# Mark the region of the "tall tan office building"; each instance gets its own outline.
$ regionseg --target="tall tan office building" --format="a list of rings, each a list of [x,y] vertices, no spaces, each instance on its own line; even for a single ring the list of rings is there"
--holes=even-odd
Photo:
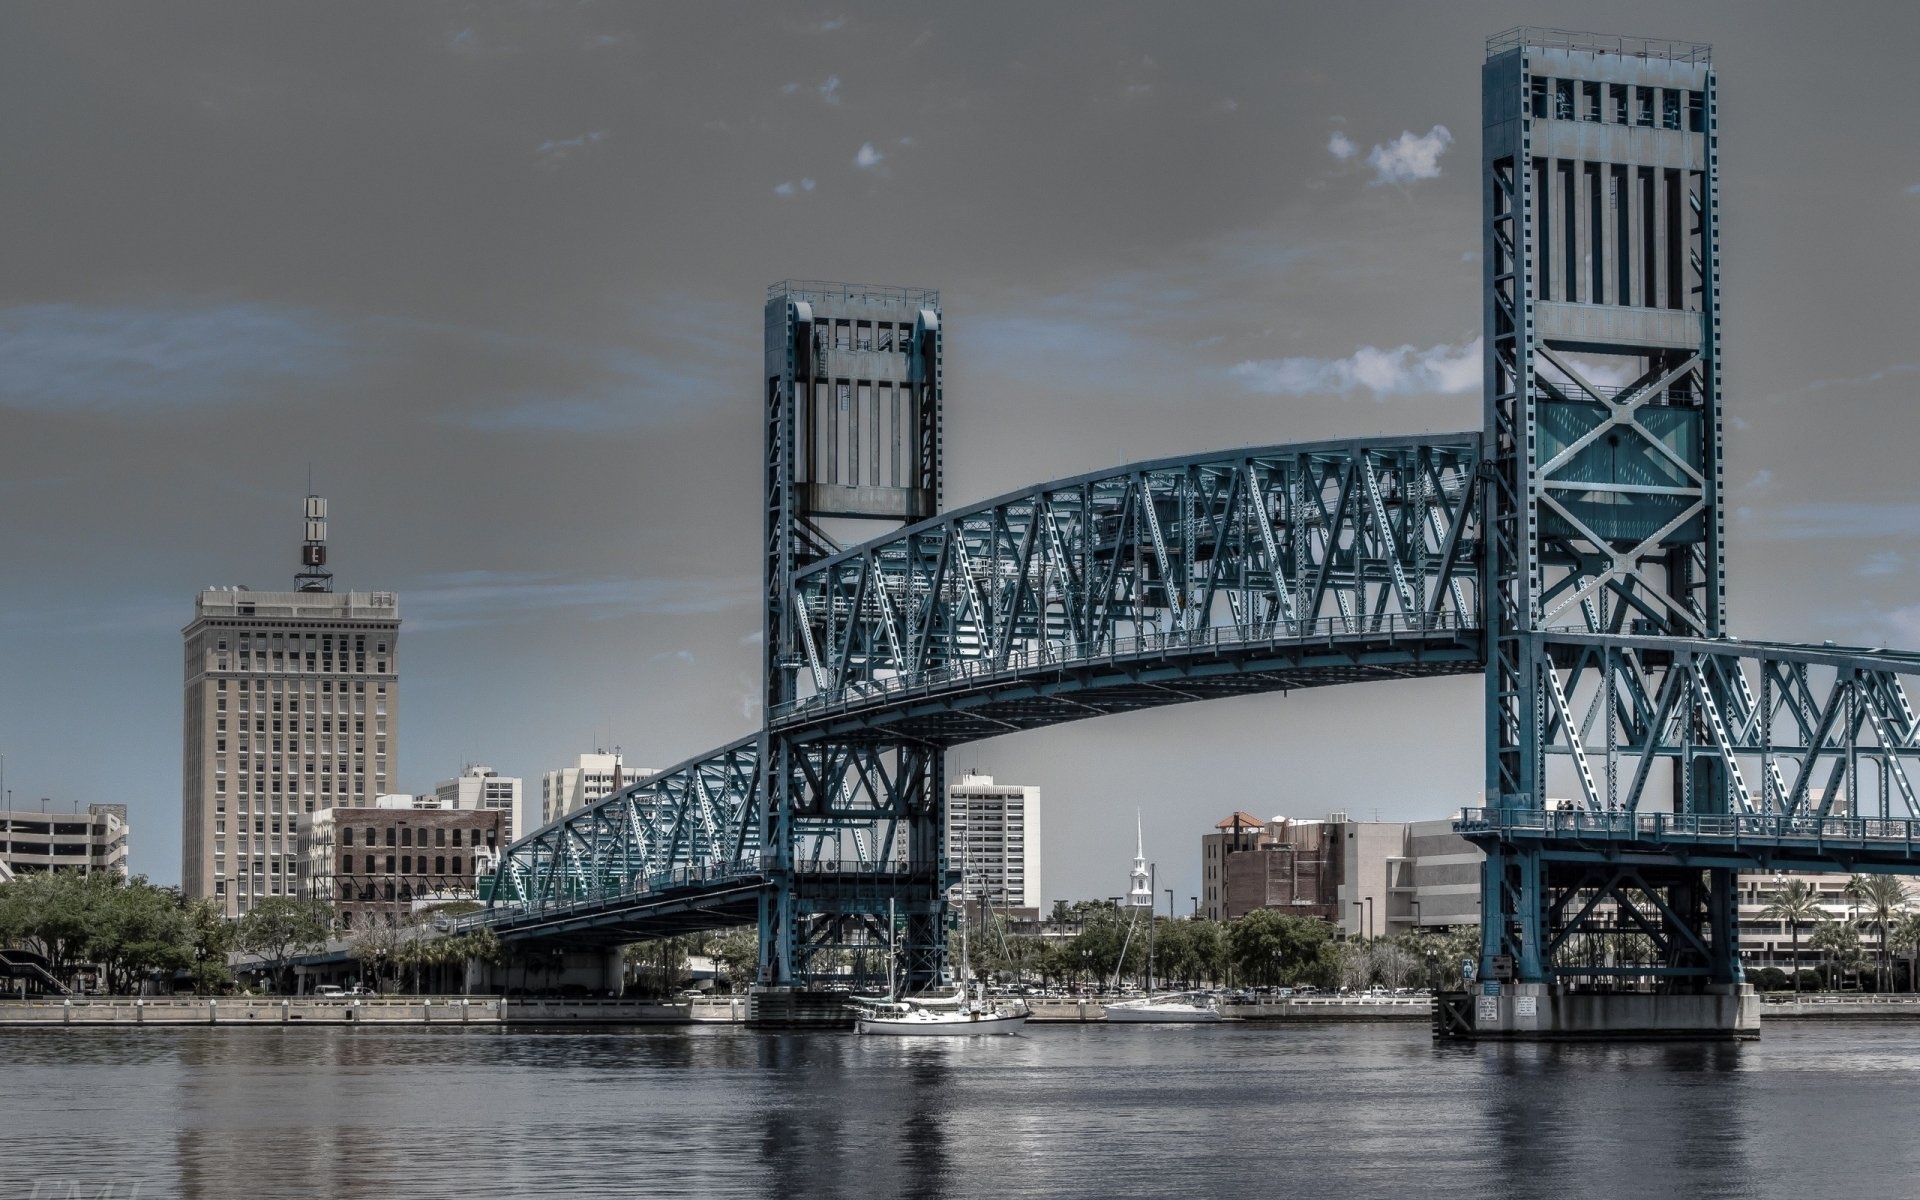
[[[398,599],[393,592],[334,592],[325,564],[325,499],[307,497],[307,538],[294,591],[258,592],[239,587],[210,589],[197,595],[194,618],[185,628],[182,886],[186,897],[219,899],[229,915],[240,915],[263,897],[296,895],[299,876],[298,833],[307,814],[334,807],[370,807],[398,776]]]

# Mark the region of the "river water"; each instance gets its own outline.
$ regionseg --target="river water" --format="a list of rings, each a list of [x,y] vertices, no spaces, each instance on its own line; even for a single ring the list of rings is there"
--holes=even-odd
[[[1032,1027],[1021,1037],[942,1040],[751,1032],[733,1028],[553,1032],[356,1028],[0,1030],[0,1197],[530,1197],[609,1195],[731,1197],[1411,1197],[1897,1197],[1920,1195],[1920,1025],[1774,1024],[1758,1044],[1435,1046],[1420,1025]]]

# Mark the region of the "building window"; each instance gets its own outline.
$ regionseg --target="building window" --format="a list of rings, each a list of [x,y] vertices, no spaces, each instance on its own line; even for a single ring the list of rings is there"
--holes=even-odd
[[[412,856],[409,855],[401,857],[401,864],[400,869],[401,873],[412,873]]]
[[[445,874],[445,857],[436,855],[435,858],[435,865],[434,870],[436,874]]]
[[[386,856],[386,865],[385,867],[386,873],[391,874],[395,873],[396,867],[396,861],[395,856],[390,854]]]
[[[462,872],[462,861],[460,855],[454,855],[451,860],[452,866],[452,875],[459,876]]]

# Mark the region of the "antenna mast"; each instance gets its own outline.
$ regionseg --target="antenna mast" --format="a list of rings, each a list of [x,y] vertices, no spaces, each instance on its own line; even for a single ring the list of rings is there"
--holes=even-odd
[[[326,533],[327,499],[310,493],[305,499],[305,540],[301,553],[302,570],[295,575],[296,589],[301,592],[331,592],[333,588],[333,574],[326,569],[327,558]]]

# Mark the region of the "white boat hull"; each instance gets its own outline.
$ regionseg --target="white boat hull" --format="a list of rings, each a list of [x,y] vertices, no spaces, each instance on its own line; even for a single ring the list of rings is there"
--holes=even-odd
[[[1217,1009],[1190,1005],[1163,1005],[1139,1006],[1113,1005],[1105,1008],[1105,1017],[1108,1023],[1217,1023],[1225,1019]]]
[[[988,1014],[926,1013],[901,1016],[860,1016],[857,1021],[858,1032],[862,1034],[889,1036],[976,1036],[1017,1033],[1029,1019],[1026,1013]]]

